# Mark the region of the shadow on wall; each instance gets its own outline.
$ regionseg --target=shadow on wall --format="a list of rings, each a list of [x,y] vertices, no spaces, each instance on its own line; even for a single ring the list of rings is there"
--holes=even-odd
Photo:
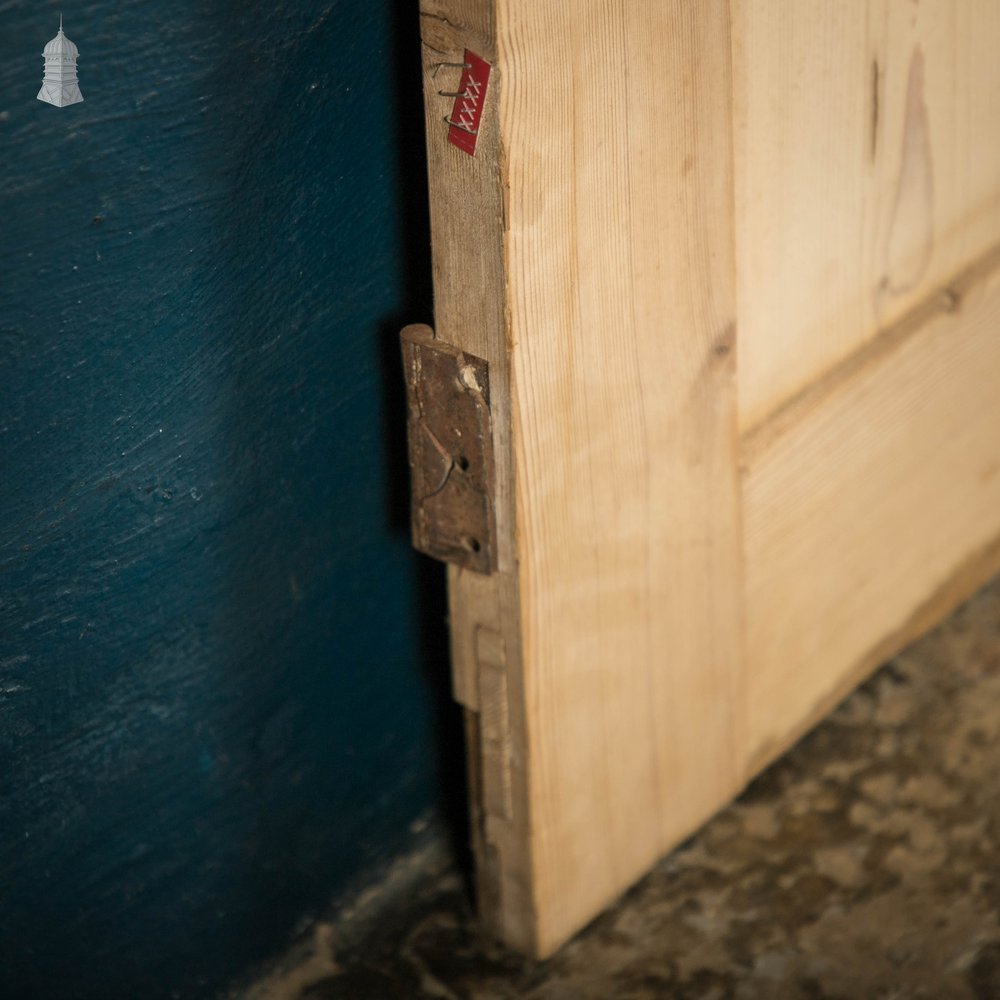
[[[402,263],[402,291],[405,307],[380,324],[381,362],[388,488],[386,507],[388,522],[410,542],[410,495],[406,434],[407,418],[399,336],[402,326],[418,321],[433,325],[433,298],[427,169],[418,4],[396,4],[392,21],[391,82],[397,156],[398,245],[405,248]],[[472,861],[463,709],[452,698],[445,568],[437,562],[416,554],[413,561],[420,634],[421,661],[433,693],[437,783],[435,806],[450,837],[450,845],[472,892]]]
[[[308,618],[328,622],[316,648],[304,650],[287,684],[325,692],[320,702],[288,706],[264,720],[253,766],[275,800],[291,799],[287,784],[310,772],[319,789],[353,771],[353,756],[364,747],[378,758],[350,779],[359,812],[342,826],[365,848],[366,864],[385,856],[384,844],[400,845],[396,808],[370,800],[372,777],[387,786],[412,780],[432,743],[412,747],[414,697],[386,667],[386,653],[422,667],[429,685],[438,783],[433,803],[446,820],[457,854],[467,852],[464,744],[460,710],[450,698],[443,568],[409,552],[409,507],[403,391],[398,336],[402,324],[431,317],[430,254],[417,12],[398,5],[377,45],[347,42],[354,28],[372,18],[357,5],[342,3],[317,16],[296,55],[300,67],[322,67],[322,83],[284,63],[285,52],[262,52],[252,33],[230,47],[212,90],[225,93],[240,87],[247,64],[274,64],[248,118],[224,122],[229,165],[218,231],[227,234],[226,261],[239,307],[226,317],[229,343],[243,341],[237,391],[230,395],[231,467],[246,470],[234,515],[245,523],[244,546],[230,554],[234,621],[263,621],[266,607],[284,607],[290,619],[315,595]],[[275,898],[287,892],[290,871],[312,892],[316,865],[293,848],[288,824],[296,806],[289,800],[274,823],[264,814],[256,848],[262,859],[281,858]],[[395,544],[404,546],[409,605],[401,622],[384,599],[384,584],[397,569]],[[230,659],[234,686],[253,674],[256,644]],[[394,540],[382,557],[357,528],[374,522]],[[303,420],[289,443],[272,417],[287,406]],[[284,686],[272,664],[268,673],[278,701]],[[334,753],[340,777],[319,772]],[[224,10],[213,33],[222,37],[230,16]],[[260,321],[281,314],[280,332]],[[325,831],[317,831],[314,852],[323,852]],[[306,495],[290,496],[286,483],[294,481]],[[314,577],[296,571],[296,554]],[[254,856],[245,875],[260,871]],[[294,302],[281,291],[295,286]],[[324,512],[314,524],[308,512]]]
[[[466,844],[461,716],[449,697],[443,570],[409,550],[402,379],[396,337],[402,322],[430,320],[430,277],[416,4],[375,3],[197,5],[169,0],[126,6],[96,0],[65,23],[79,50],[83,104],[59,110],[36,101],[41,45],[54,33],[45,13],[26,3],[0,14],[0,144],[4,146],[0,302],[0,464],[18,472],[0,487],[0,750],[0,996],[207,998],[283,947],[289,934],[356,876],[412,842],[411,825],[434,804]]]

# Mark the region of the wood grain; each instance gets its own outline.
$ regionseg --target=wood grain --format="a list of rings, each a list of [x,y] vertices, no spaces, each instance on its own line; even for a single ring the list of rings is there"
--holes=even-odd
[[[532,4],[509,0],[498,5],[502,130],[507,172],[507,261],[525,705],[537,953],[546,954],[642,873],[657,856],[694,828],[740,787],[742,738],[739,500],[736,457],[735,352],[728,17],[726,4],[559,2]]]
[[[804,397],[772,433],[761,431],[746,442],[744,493],[745,515],[749,745],[755,768],[772,758],[875,665],[936,620],[1000,567],[995,544],[1000,532],[1000,250],[949,284],[949,292],[902,322],[885,349],[871,351],[863,364],[849,364],[840,375]]]
[[[823,372],[878,335],[956,273],[990,250],[1000,229],[1000,60],[995,57],[1000,33],[1000,6],[992,0],[925,0],[919,4],[877,0],[846,4],[828,0],[769,3],[734,0],[734,65],[741,428],[750,428]]]
[[[1000,293],[995,246],[1000,228],[1000,61],[1000,8],[981,0],[858,3],[643,0],[424,0],[425,71],[438,336],[491,363],[499,570],[492,578],[449,570],[455,692],[467,709],[479,902],[486,922],[509,943],[540,956],[550,953],[741,788],[746,780],[880,660],[943,614],[1000,563]],[[446,143],[440,77],[468,46],[494,64],[476,157]]]

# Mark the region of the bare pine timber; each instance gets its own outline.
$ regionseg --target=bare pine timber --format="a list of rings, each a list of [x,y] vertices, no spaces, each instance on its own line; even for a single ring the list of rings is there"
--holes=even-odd
[[[1000,6],[990,0],[766,3],[732,0],[740,423],[743,442],[748,748],[754,771],[774,757],[871,669],[1000,569],[992,543],[1000,531],[1000,504],[990,471],[1000,459],[1000,390],[995,281],[1000,214]]]
[[[1000,8],[990,0],[752,2],[748,0],[421,0],[437,338],[489,362],[495,475],[496,573],[448,568],[455,696],[466,708],[479,905],[486,924],[515,948],[546,956],[740,790],[741,786],[880,662],[925,629],[1000,568],[1000,60]],[[447,142],[448,116],[466,47],[493,65],[474,157]]]
[[[726,3],[613,5],[595,0],[423,5],[438,337],[489,359],[497,441],[501,572],[489,580],[450,570],[456,691],[471,712],[482,713],[484,667],[509,719],[510,817],[487,807],[489,768],[476,768],[479,871],[487,918],[509,940],[546,955],[734,793],[742,782],[741,560],[736,422],[730,60]],[[466,45],[496,64],[475,161],[447,145],[438,82]],[[469,725],[483,764],[482,714]]]
[[[537,948],[545,954],[631,883],[670,845],[692,831],[739,788],[742,778],[741,551],[737,460],[729,24],[725,2],[611,4],[601,0],[518,3],[501,4],[502,125],[509,187],[507,249],[518,533]]]
[[[955,275],[991,249],[1000,232],[1000,5],[993,0],[861,0],[846,4],[835,0],[733,0],[733,39],[740,358],[739,367],[740,425],[745,430],[764,420],[769,412],[905,315]]]
[[[748,747],[756,771],[816,721],[870,671],[949,612],[1000,569],[1000,248],[990,253],[865,349],[790,403],[744,440],[746,544]]]

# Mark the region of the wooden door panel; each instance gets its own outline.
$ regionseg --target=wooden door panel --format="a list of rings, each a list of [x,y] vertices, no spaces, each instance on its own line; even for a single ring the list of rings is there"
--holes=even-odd
[[[1000,70],[987,54],[1000,46],[1000,16],[987,0],[910,4],[721,0],[421,0],[437,338],[488,361],[498,568],[488,575],[452,566],[448,571],[455,695],[466,709],[479,904],[485,920],[506,942],[547,955],[722,805],[853,683],[1000,567],[1000,297],[995,246],[1000,240]],[[455,97],[467,51],[491,64],[490,77]]]
[[[1000,6],[990,0],[934,0],[917,4],[878,0],[847,4],[816,0],[796,3],[734,0],[734,69],[741,429],[761,423],[775,408],[900,319],[996,244],[1000,233],[1000,62],[995,53],[1000,31]]]
[[[1000,568],[1000,253],[994,252],[799,400],[743,442],[746,557],[748,751],[755,771],[816,721],[872,669],[920,634]]]

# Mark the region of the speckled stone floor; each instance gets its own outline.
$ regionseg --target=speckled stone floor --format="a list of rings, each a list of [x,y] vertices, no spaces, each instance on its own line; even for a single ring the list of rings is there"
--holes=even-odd
[[[480,936],[470,915],[461,879],[444,861],[431,859],[402,904],[358,933],[349,920],[317,926],[313,945],[251,995],[272,1000],[645,1000],[649,998],[844,1000],[904,998],[1000,1000],[1000,585],[998,580],[961,608],[937,630],[889,662],[810,735],[751,785],[747,792],[546,964],[519,959]]]

